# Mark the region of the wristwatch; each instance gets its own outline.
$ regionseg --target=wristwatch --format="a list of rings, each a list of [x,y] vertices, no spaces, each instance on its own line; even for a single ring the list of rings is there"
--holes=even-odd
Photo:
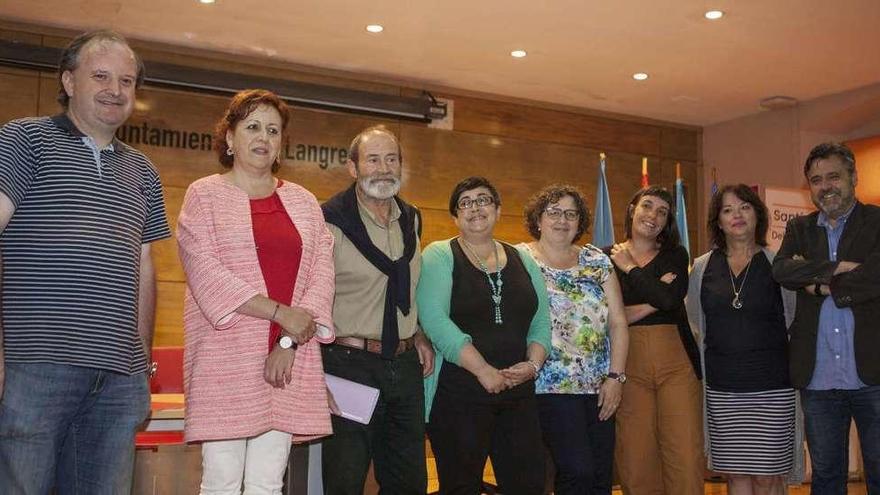
[[[279,346],[283,349],[288,349],[292,348],[296,350],[297,346],[291,337],[286,335],[282,335],[278,341]]]
[[[606,373],[606,377],[609,378],[616,380],[622,384],[626,382],[627,378],[626,374],[622,372],[620,373],[612,372]]]

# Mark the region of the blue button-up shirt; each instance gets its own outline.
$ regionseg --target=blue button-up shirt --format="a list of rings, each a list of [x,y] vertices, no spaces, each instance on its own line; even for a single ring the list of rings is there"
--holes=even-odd
[[[819,319],[816,352],[816,363],[811,380],[807,388],[813,390],[843,389],[848,390],[858,389],[866,386],[858,377],[854,352],[854,317],[851,309],[847,307],[841,308],[837,307],[832,297],[826,296],[821,307]],[[837,261],[837,249],[847,221],[853,209],[853,205],[848,212],[838,219],[835,227],[830,226],[826,215],[820,211],[816,225],[826,228],[829,255],[830,261]]]

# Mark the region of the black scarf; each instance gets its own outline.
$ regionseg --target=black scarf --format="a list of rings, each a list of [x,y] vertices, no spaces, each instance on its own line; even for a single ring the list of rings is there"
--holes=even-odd
[[[382,359],[393,359],[399,342],[399,335],[396,311],[398,307],[404,315],[408,315],[411,307],[410,293],[411,285],[409,264],[417,248],[417,238],[414,221],[417,216],[419,220],[419,232],[421,228],[421,220],[419,211],[396,196],[394,198],[400,210],[399,224],[401,228],[404,245],[403,255],[398,260],[392,260],[373,244],[359,213],[355,183],[349,188],[335,195],[322,205],[325,221],[339,228],[365,258],[377,269],[388,277],[385,300],[381,342],[382,342]]]

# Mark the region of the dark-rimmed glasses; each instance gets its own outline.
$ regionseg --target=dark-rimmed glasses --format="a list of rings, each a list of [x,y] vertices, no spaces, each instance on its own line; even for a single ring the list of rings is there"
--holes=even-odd
[[[460,199],[456,206],[460,210],[464,210],[469,209],[475,206],[480,207],[490,206],[490,205],[494,204],[494,200],[492,196],[486,195],[478,195],[475,199],[467,198]]]
[[[544,211],[549,219],[557,220],[563,217],[567,220],[574,221],[578,219],[580,215],[579,211],[574,209],[569,209],[563,210],[559,208],[546,208]]]

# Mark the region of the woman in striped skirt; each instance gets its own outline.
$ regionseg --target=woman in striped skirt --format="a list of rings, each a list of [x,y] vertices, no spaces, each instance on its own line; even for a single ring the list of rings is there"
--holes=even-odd
[[[792,294],[784,290],[773,280],[771,272],[772,252],[765,248],[768,225],[767,208],[753,190],[744,184],[724,186],[711,200],[708,225],[715,248],[697,259],[690,277],[687,306],[692,329],[699,334],[704,359],[705,415],[707,454],[710,469],[727,475],[730,495],[784,494],[786,475],[790,475],[795,465],[795,451],[799,450],[795,432],[796,396],[789,380],[787,354],[787,317],[793,310]]]

